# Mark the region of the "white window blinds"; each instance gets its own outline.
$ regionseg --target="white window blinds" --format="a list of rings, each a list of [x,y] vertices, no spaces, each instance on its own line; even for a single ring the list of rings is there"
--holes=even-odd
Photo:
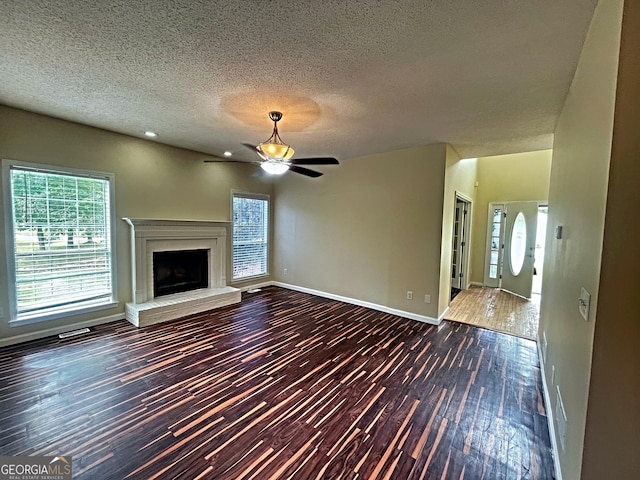
[[[10,177],[13,241],[13,269],[15,276],[15,312],[17,319],[59,312],[69,312],[85,307],[114,301],[113,280],[111,220],[110,178],[69,174],[64,171],[48,171],[13,165],[10,169]]]
[[[233,279],[236,280],[268,274],[268,222],[269,202],[268,197],[255,195],[233,193],[232,197],[233,219]]]

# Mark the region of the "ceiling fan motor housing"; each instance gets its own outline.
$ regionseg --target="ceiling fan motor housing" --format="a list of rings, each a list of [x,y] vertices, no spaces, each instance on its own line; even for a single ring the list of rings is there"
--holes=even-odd
[[[269,117],[272,121],[276,122],[280,121],[283,115],[281,112],[277,111],[272,111],[270,112],[269,113]]]

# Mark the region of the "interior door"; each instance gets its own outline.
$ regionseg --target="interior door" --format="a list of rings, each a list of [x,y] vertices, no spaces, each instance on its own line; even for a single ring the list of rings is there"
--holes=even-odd
[[[470,202],[456,196],[454,216],[454,226],[452,240],[452,252],[451,287],[459,289],[464,289],[467,265],[467,238],[469,234],[469,218]]]
[[[460,200],[456,200],[454,216],[454,223],[452,253],[451,286],[460,289],[461,287],[461,266],[462,262],[461,247],[463,235],[463,204]]]
[[[536,233],[537,224],[538,202],[510,202],[506,206],[504,249],[501,288],[510,292],[526,298],[531,298],[533,275]]]

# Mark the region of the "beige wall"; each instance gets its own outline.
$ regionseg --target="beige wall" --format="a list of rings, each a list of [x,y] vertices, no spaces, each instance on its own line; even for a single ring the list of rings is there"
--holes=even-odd
[[[472,282],[483,283],[485,258],[488,215],[488,204],[492,202],[515,201],[543,201],[548,199],[549,184],[552,150],[539,151],[479,158],[477,162],[477,176],[478,184],[473,219],[472,263],[470,272]]]
[[[250,175],[252,166],[230,164],[204,164],[202,160],[211,156],[162,145],[156,142],[131,137],[2,106],[0,106],[0,158],[109,172],[115,174],[116,198],[117,267],[119,306],[110,310],[25,326],[10,328],[7,324],[7,318],[0,319],[0,341],[7,342],[9,338],[44,330],[61,328],[64,332],[66,325],[117,314],[124,312],[124,303],[131,300],[129,234],[128,227],[120,218],[127,217],[230,221],[230,189],[272,194],[272,183]],[[0,258],[0,306],[8,313],[6,260],[4,253]],[[0,208],[0,251],[5,253],[4,208]],[[0,194],[0,207],[3,200]]]
[[[549,195],[549,212],[539,335],[541,339],[545,333],[548,343],[544,373],[548,387],[553,411],[556,407],[556,386],[560,390],[568,419],[566,449],[560,448],[560,461],[564,480],[580,479],[593,343],[600,282],[600,265],[612,134],[622,0],[601,0],[595,12],[583,49],[575,76],[556,127]],[[579,314],[577,301],[582,286],[592,294],[591,312],[587,322]],[[562,240],[555,239],[554,230],[559,224],[564,227]],[[606,474],[592,478],[627,478]],[[618,388],[626,388],[624,379],[619,378]],[[551,367],[555,365],[555,381],[551,381]],[[599,413],[607,416],[603,408]],[[617,375],[614,370],[607,375]]]
[[[344,160],[339,167],[322,169],[327,173],[318,179],[310,179],[297,175],[286,175],[276,185],[276,200],[274,274],[278,281],[326,292],[430,317],[438,317],[440,251],[446,154],[446,145],[439,144]],[[424,303],[424,294],[433,295],[431,304]],[[412,301],[405,299],[408,289],[415,293]]]
[[[640,272],[640,250],[637,246],[640,235],[640,224],[637,213],[640,199],[640,2],[626,1],[624,7],[621,40],[621,50],[618,77],[603,245],[603,250],[596,317],[582,470],[582,478],[586,480],[615,479],[640,479],[640,316],[637,303]],[[617,9],[620,2],[613,2],[613,7]]]
[[[456,151],[451,147],[447,145],[447,151],[444,194],[442,239],[440,273],[440,282],[438,310],[438,315],[442,315],[450,302],[453,230],[456,194],[458,193],[472,201],[472,209],[475,208],[476,197],[474,185],[477,177],[477,162],[475,158],[461,160]],[[471,236],[468,240],[470,246],[473,241],[473,227],[470,231]],[[469,261],[469,267],[472,261],[471,255]],[[469,213],[473,215],[473,210]]]

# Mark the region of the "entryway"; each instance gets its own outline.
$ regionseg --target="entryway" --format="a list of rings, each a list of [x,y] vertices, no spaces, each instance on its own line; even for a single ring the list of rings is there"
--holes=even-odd
[[[538,266],[540,266],[540,277],[542,272],[541,263],[544,251],[544,240],[546,228],[546,205],[542,206],[537,202],[508,202],[504,203],[490,203],[487,235],[484,280],[484,286],[502,289],[525,298],[530,298],[533,292],[534,276],[538,276]],[[538,218],[544,213],[544,218],[538,230]],[[541,256],[536,262],[536,254]]]
[[[548,210],[547,205],[536,202],[497,202],[489,204],[484,286],[476,286],[458,293],[451,303],[446,318],[527,338],[535,339],[537,335],[542,281],[545,236]]]
[[[471,288],[461,291],[451,303],[445,318],[451,320],[514,335],[521,337],[535,340],[537,336],[540,304],[540,295],[534,294],[531,299],[526,299],[497,288],[473,286]]]

